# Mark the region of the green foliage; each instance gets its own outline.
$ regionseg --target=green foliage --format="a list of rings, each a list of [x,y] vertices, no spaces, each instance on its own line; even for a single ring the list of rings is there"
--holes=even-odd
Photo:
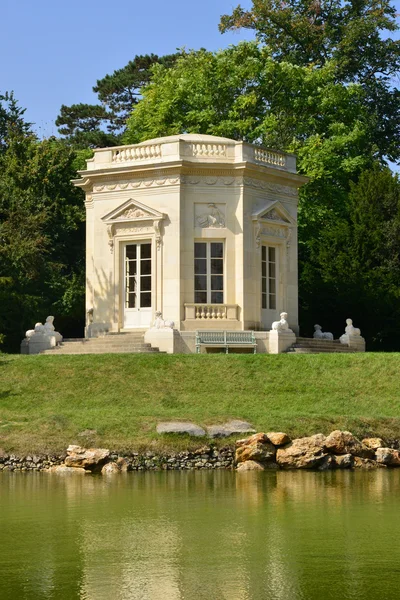
[[[153,54],[137,56],[124,67],[119,69],[99,80],[92,89],[98,96],[100,104],[75,104],[71,106],[62,105],[55,123],[61,135],[76,148],[91,148],[113,146],[121,144],[121,136],[125,130],[126,121],[132,110],[140,98],[140,89],[149,82],[151,74],[151,67],[155,64],[161,64],[167,67],[172,65],[178,55],[174,54],[161,57]]]
[[[278,61],[282,60],[301,65],[315,65],[322,66],[333,60],[336,66],[336,77],[341,80],[368,82],[372,78],[390,76],[399,69],[399,44],[388,37],[382,40],[382,32],[394,32],[399,29],[396,20],[396,7],[387,0],[349,0],[345,3],[341,0],[288,0],[283,3],[279,0],[252,0],[251,10],[245,10],[239,5],[232,13],[221,17],[220,28],[221,32],[243,28],[254,30],[259,40],[269,47],[273,55]]]
[[[0,157],[0,304],[2,308],[0,315],[0,331],[5,337],[4,347],[8,350],[17,350],[25,330],[31,328],[38,319],[42,320],[49,314],[55,314],[60,328],[67,324],[76,328],[84,313],[84,210],[82,192],[73,187],[70,180],[76,176],[76,166],[83,167],[83,158],[87,151],[78,155],[61,141],[54,138],[40,142],[23,126],[9,130],[6,138],[5,149]]]
[[[26,110],[19,107],[13,93],[6,92],[3,94],[0,93],[0,154],[7,149],[7,142],[9,135],[18,133],[22,134],[27,133],[30,131],[31,124],[26,122],[23,116]]]
[[[399,350],[400,320],[400,181],[398,176],[376,165],[373,169],[362,174],[357,183],[351,185],[346,208],[346,214],[330,223],[318,236],[314,236],[302,253],[302,285],[301,289],[304,324],[310,333],[314,320],[325,323],[327,329],[337,330],[348,316],[357,317],[357,324],[367,339],[369,348],[384,348],[388,350]]]

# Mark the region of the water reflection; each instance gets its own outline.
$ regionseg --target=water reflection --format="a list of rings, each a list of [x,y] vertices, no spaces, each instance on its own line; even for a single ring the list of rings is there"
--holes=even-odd
[[[324,473],[280,472],[263,473],[199,472],[138,473],[112,478],[85,476],[58,477],[47,474],[0,474],[0,598],[24,600],[132,600],[314,600],[335,598],[379,600],[397,598],[400,579],[399,519],[400,497],[400,471],[380,471],[363,473],[341,472]]]

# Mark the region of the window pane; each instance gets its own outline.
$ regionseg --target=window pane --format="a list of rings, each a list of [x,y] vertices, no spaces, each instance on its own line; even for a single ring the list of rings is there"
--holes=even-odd
[[[134,277],[128,277],[127,280],[127,284],[128,292],[132,292],[136,291],[137,286],[136,277],[132,276]]]
[[[269,308],[272,309],[276,309],[276,296],[271,294],[269,296]]]
[[[149,292],[143,292],[145,293],[141,293],[141,298],[140,300],[141,304],[141,308],[146,308],[151,307],[151,293]]]
[[[141,258],[144,259],[148,258],[147,259],[151,258],[151,244],[141,244]]]
[[[219,291],[217,292],[211,292],[211,303],[216,304],[223,304],[223,292],[219,292]]]
[[[265,278],[262,278],[262,293],[266,293],[267,289],[267,282]]]
[[[266,262],[262,262],[262,277],[266,277]]]
[[[126,257],[130,259],[136,259],[136,254],[137,248],[136,244],[134,245],[130,245],[126,246]]]
[[[141,275],[150,275],[151,273],[151,260],[144,260],[142,261],[141,262],[141,267],[140,265],[141,271]]]
[[[215,275],[211,276],[211,290],[223,290],[223,276],[219,275]]]
[[[211,259],[211,274],[223,274],[223,260],[213,258],[215,259]]]
[[[204,243],[195,243],[195,257],[198,258],[206,258],[206,244]]]
[[[269,282],[269,290],[271,294],[276,294],[276,280],[274,279],[270,279]]]
[[[275,262],[275,248],[273,247],[269,247],[269,261],[271,262]]]
[[[196,291],[195,294],[195,303],[206,303],[207,301],[207,294],[206,292],[202,292]]]
[[[207,289],[207,277],[204,275],[196,275],[195,278],[195,290],[200,291],[206,291]]]
[[[197,259],[196,257],[195,262],[195,274],[206,274],[207,270],[207,260],[205,259]]]
[[[262,295],[262,307],[263,309],[267,309],[267,296],[264,292]]]
[[[137,264],[136,260],[132,260],[127,262],[127,270],[129,275],[131,276],[136,275],[137,269]]]
[[[151,291],[151,277],[149,276],[143,276],[145,277],[141,277],[140,286],[141,284],[141,292],[146,291]]]
[[[276,276],[276,267],[275,263],[269,263],[269,277],[271,277],[275,278]]]
[[[136,308],[136,295],[135,293],[131,293],[129,294],[128,295],[127,303],[127,308]]]
[[[223,258],[223,244],[221,243],[211,243],[211,257],[214,258]]]
[[[262,246],[262,261],[266,261],[266,246]]]

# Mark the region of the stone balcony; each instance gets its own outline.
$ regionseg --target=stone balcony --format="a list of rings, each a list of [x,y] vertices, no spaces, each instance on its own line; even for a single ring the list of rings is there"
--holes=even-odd
[[[189,331],[201,329],[228,329],[233,330],[241,328],[241,324],[238,318],[239,308],[237,304],[212,304],[184,303],[184,313],[185,317],[181,329]]]
[[[159,166],[175,163],[207,163],[231,165],[243,163],[250,163],[296,174],[296,159],[294,155],[264,148],[226,138],[205,135],[191,134],[184,134],[145,141],[141,144],[100,149],[96,150],[93,158],[87,161],[87,171],[94,171],[113,168],[151,165],[155,162]]]

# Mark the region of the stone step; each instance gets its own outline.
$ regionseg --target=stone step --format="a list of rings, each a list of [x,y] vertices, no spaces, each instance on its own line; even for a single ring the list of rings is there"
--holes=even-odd
[[[301,347],[292,347],[288,349],[287,353],[292,354],[306,354],[329,353],[353,353],[354,351],[346,347],[342,348],[338,348],[334,350],[308,347],[309,348]]]
[[[44,350],[41,354],[52,355],[70,355],[93,354],[118,354],[125,353],[129,354],[138,353],[148,353],[157,354],[161,353],[158,348],[131,349],[120,349],[122,348],[114,349],[105,349],[93,348],[75,349],[61,348],[59,349]]]

